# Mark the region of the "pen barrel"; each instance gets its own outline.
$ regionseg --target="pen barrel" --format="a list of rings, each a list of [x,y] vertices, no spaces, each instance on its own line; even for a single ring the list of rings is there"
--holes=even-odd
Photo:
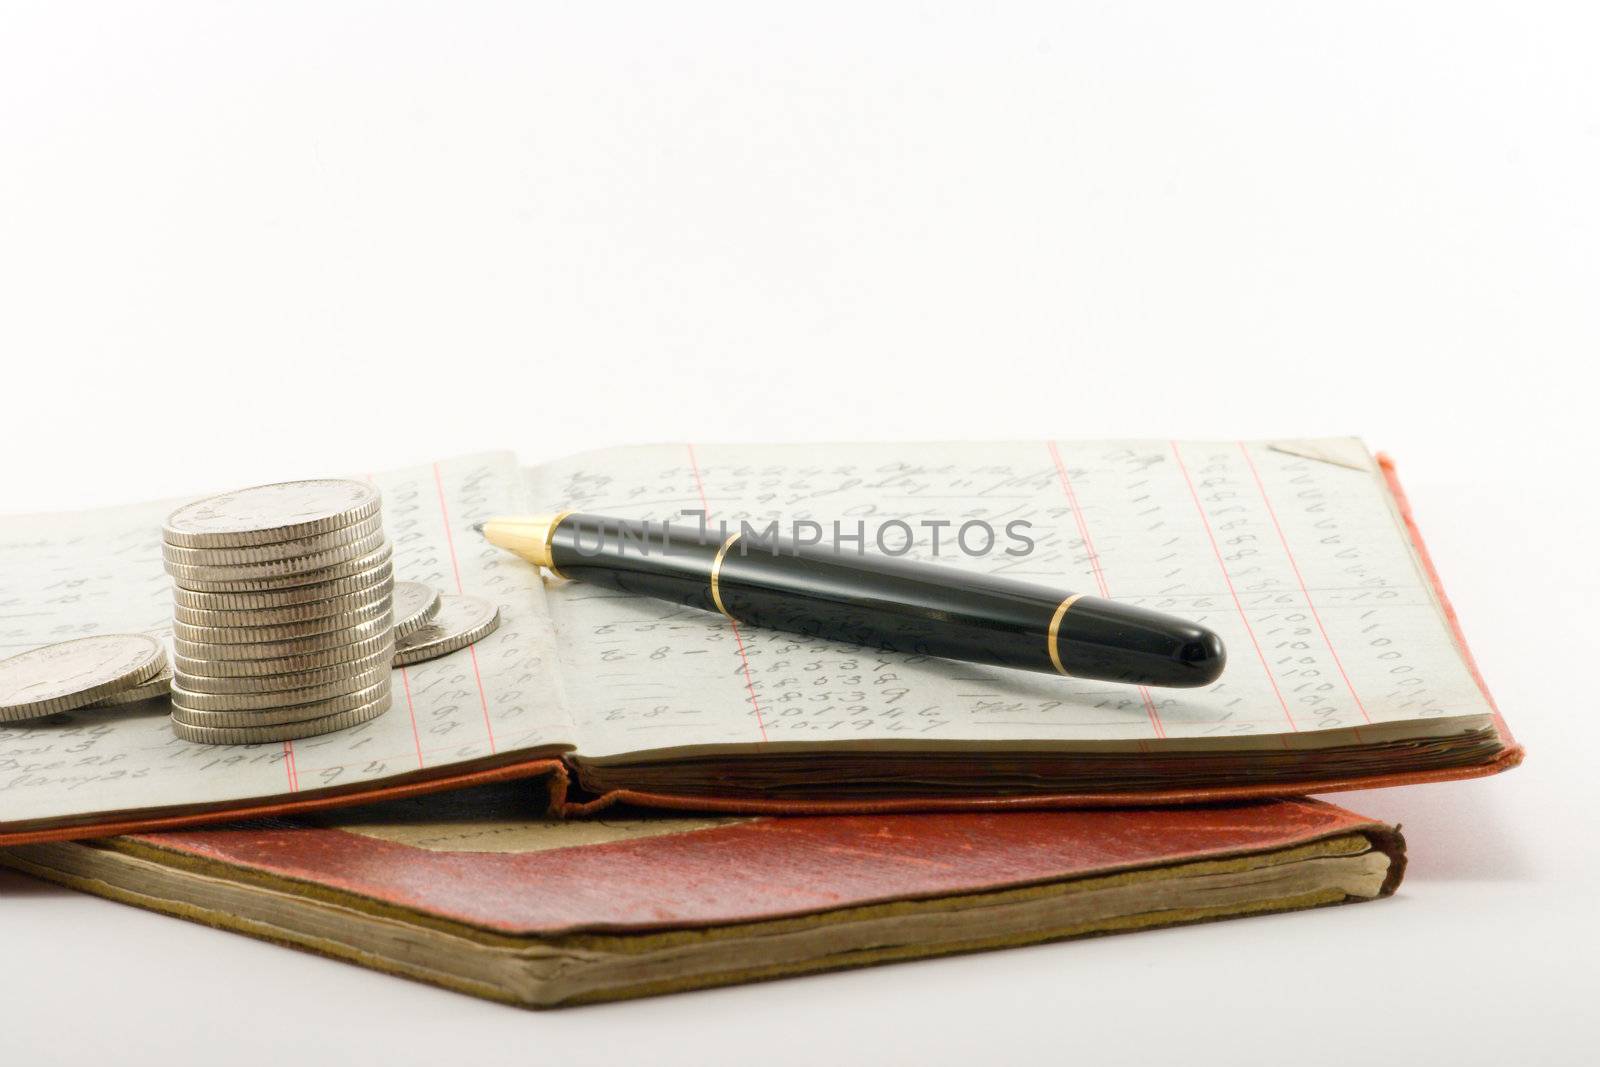
[[[1204,627],[1146,609],[1033,584],[893,557],[797,545],[790,541],[654,523],[646,524],[576,513],[561,520],[549,538],[552,569],[562,576],[723,614],[739,622],[832,642],[1101,680],[1161,686],[1207,685],[1220,674],[1223,658],[1220,640]]]

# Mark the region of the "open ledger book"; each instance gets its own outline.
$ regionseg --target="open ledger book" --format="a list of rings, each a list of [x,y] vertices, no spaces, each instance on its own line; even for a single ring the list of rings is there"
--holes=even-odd
[[[398,577],[490,597],[501,607],[501,629],[471,649],[395,672],[393,710],[367,725],[309,740],[230,748],[189,744],[171,736],[164,704],[84,711],[0,727],[0,842],[76,836],[441,788],[505,774],[553,774],[556,808],[572,813],[611,799],[711,810],[796,811],[1189,800],[1314,791],[1493,772],[1521,757],[1478,680],[1387,473],[1355,439],[1242,444],[1141,442],[656,446],[604,450],[522,470],[510,454],[469,457],[377,476]],[[1027,520],[1036,547],[1025,556],[938,554],[940,563],[1128,601],[1195,620],[1223,635],[1231,660],[1219,683],[1201,690],[1144,689],[847,647],[732,624],[724,617],[552,578],[482,542],[470,527],[495,515],[568,509],[658,521],[702,510],[712,522],[865,521],[868,534],[888,519]],[[4,653],[89,633],[170,628],[170,587],[160,562],[160,526],[173,501],[105,511],[11,518],[0,523]],[[567,779],[595,801],[568,800]]]

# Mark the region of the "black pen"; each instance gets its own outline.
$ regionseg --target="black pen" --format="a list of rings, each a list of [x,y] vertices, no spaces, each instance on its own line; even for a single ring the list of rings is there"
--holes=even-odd
[[[715,530],[566,512],[548,516],[493,519],[476,527],[487,540],[561,576],[720,613],[738,622],[843,643],[1100,680],[1152,686],[1193,687],[1214,683],[1225,666],[1225,648],[1215,632],[1179,618],[1101,598],[894,557],[843,551],[743,531],[723,535]]]

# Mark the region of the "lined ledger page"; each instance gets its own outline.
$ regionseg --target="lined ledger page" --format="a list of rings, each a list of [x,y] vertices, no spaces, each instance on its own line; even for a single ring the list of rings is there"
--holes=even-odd
[[[949,551],[950,527],[937,563],[1121,600],[1192,619],[1220,633],[1230,661],[1219,683],[1197,691],[1132,687],[849,647],[735,624],[720,616],[574,582],[551,582],[548,591],[575,738],[585,758],[716,745],[1121,741],[1159,744],[1203,738],[1230,739],[1240,747],[1314,743],[1317,732],[1353,729],[1357,741],[1458,730],[1457,717],[1486,717],[1491,711],[1462,658],[1370,454],[1356,439],[1272,443],[1066,442],[747,446],[681,445],[619,449],[579,456],[529,469],[529,495],[536,511],[572,510],[691,524],[684,512],[706,512],[712,525],[801,521],[865,523],[869,552],[879,524],[903,519],[919,534],[908,557],[935,560],[925,520],[1027,521],[1033,552],[976,557]]]
[[[0,825],[78,819],[98,813],[217,804],[356,785],[511,757],[522,750],[558,745],[572,736],[562,706],[543,586],[533,569],[482,542],[470,526],[491,516],[525,509],[522,477],[510,453],[472,457],[377,475],[397,579],[422,581],[446,593],[466,592],[487,598],[500,607],[501,627],[471,650],[394,671],[392,709],[372,722],[324,736],[268,745],[218,746],[188,743],[172,735],[167,701],[83,711],[0,726]],[[13,655],[41,644],[97,633],[132,631],[171,633],[171,583],[161,564],[161,526],[177,501],[101,511],[0,519],[0,655]]]

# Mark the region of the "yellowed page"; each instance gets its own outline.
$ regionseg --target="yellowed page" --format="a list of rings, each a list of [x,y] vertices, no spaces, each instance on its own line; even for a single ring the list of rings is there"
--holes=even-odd
[[[563,459],[529,471],[530,496],[539,511],[573,509],[630,518],[696,522],[684,512],[708,512],[712,524],[804,520],[866,522],[869,533],[890,520],[1026,521],[1036,545],[1029,555],[939,553],[939,564],[1109,597],[1190,618],[1222,634],[1230,665],[1217,685],[1198,690],[1149,689],[829,645],[783,633],[735,626],[720,616],[578,583],[552,583],[549,591],[575,734],[586,757],[731,744],[1019,743],[1072,741],[1168,743],[1234,737],[1245,748],[1282,734],[1301,748],[1315,732],[1428,733],[1484,725],[1488,704],[1468,672],[1365,446],[1352,438],[1305,442],[1051,442],[831,445],[671,445],[612,450]],[[931,530],[922,530],[910,556],[931,559]]]

